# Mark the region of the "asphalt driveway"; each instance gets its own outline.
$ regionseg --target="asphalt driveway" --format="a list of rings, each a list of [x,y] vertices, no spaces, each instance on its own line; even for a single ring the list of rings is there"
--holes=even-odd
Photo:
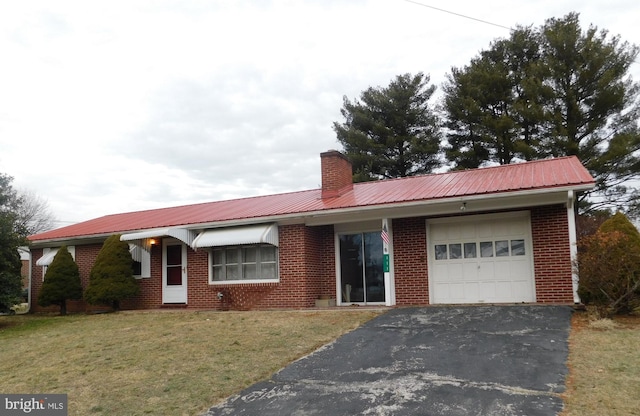
[[[483,415],[554,415],[562,411],[563,403],[560,394],[564,391],[567,372],[568,338],[572,310],[568,307],[523,305],[519,306],[478,306],[407,308],[393,309],[328,345],[282,369],[268,380],[254,385],[209,410],[206,415]]]

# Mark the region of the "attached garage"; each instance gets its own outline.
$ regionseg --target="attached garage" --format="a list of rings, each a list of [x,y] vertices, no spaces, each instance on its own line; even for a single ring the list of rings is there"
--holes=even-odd
[[[427,220],[427,229],[429,260],[430,304],[536,302],[535,295],[531,234],[531,223],[529,211],[502,214],[478,215]]]

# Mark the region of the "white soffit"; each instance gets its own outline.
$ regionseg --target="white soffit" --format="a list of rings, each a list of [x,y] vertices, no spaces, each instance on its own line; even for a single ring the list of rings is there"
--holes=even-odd
[[[260,225],[237,227],[217,229],[206,230],[200,233],[193,241],[192,247],[195,249],[209,247],[228,246],[250,244],[259,244],[264,243],[278,246],[278,228],[277,224],[260,224]]]
[[[165,228],[163,229],[159,229],[130,233],[121,235],[120,240],[123,241],[131,241],[133,242],[143,240],[154,237],[171,236],[189,245],[191,245],[194,240],[195,234],[193,231],[182,228]]]

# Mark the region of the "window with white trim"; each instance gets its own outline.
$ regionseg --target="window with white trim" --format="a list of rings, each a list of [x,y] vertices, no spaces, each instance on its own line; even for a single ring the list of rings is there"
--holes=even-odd
[[[217,247],[211,249],[209,257],[210,266],[209,283],[239,282],[252,282],[273,281],[278,279],[278,256],[277,247],[269,244],[253,245],[226,247]]]
[[[134,244],[129,244],[130,252],[132,256],[132,261],[133,275],[135,279],[147,278],[151,277],[150,264],[150,255],[149,251],[145,250],[141,246]]]

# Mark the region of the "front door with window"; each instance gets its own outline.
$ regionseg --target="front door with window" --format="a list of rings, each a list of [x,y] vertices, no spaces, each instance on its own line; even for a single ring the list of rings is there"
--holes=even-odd
[[[187,303],[187,279],[186,246],[181,243],[168,241],[164,243],[163,248],[163,303],[167,304],[172,303],[178,303],[183,304]]]
[[[340,287],[342,303],[385,303],[385,287],[383,267],[383,245],[380,231],[351,234],[344,234],[339,236],[340,254]]]

